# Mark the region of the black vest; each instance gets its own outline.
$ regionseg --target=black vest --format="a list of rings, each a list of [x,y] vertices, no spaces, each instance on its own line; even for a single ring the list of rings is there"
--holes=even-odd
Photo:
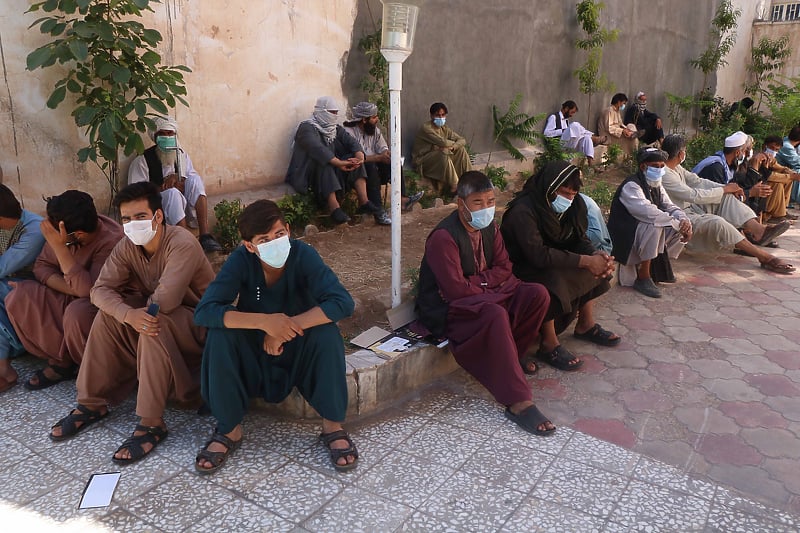
[[[612,240],[613,246],[612,254],[619,263],[626,264],[635,238],[636,231],[639,221],[629,213],[620,200],[621,191],[626,184],[633,181],[640,185],[645,197],[660,209],[661,203],[660,191],[654,195],[651,188],[647,185],[643,173],[640,171],[628,177],[618,188],[611,203],[611,207],[607,226]]]
[[[446,328],[449,305],[442,296],[426,255],[422,259],[419,276],[418,293],[416,304],[416,308],[419,319],[431,333],[438,337],[444,337]],[[467,232],[460,220],[457,210],[442,220],[431,233],[441,229],[447,230],[458,246],[462,270],[465,277],[473,276],[477,270],[472,245]],[[494,222],[481,231],[484,257],[488,268],[492,268],[494,241],[496,228]]]

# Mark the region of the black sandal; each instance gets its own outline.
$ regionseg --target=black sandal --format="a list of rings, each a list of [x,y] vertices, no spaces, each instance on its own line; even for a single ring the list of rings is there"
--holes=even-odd
[[[609,347],[618,345],[621,341],[621,337],[617,336],[613,338],[616,334],[603,328],[596,322],[593,327],[583,333],[574,332],[573,335],[576,338],[594,343],[603,346]]]
[[[72,365],[68,367],[64,367],[49,365],[49,368],[55,372],[60,377],[53,379],[49,378],[44,372],[45,369],[40,369],[35,372],[34,376],[39,381],[35,384],[31,383],[30,379],[25,382],[25,388],[32,391],[48,388],[57,384],[63,381],[74,379],[76,375],[75,369],[77,365]]]
[[[343,430],[338,430],[330,433],[321,433],[319,437],[322,443],[328,448],[331,462],[337,471],[349,471],[357,466],[359,454],[353,442],[347,433]],[[338,440],[346,440],[350,446],[344,449],[337,449],[330,447],[331,443]],[[346,462],[347,455],[355,457],[353,463],[347,463],[343,465],[337,462],[340,458],[344,458]]]
[[[76,409],[79,413],[71,413],[59,420],[56,424],[52,426],[49,437],[52,441],[57,442],[66,440],[74,436],[85,428],[107,416],[109,411],[102,413],[98,411],[94,411],[78,403]],[[62,431],[62,435],[54,435],[51,431],[59,426]],[[81,426],[76,426],[76,422],[81,422]]]
[[[551,421],[544,415],[538,409],[535,405],[531,405],[518,414],[514,414],[507,406],[505,414],[508,419],[514,422],[526,431],[539,436],[547,436],[551,435],[556,431],[555,427],[543,430],[538,427]]]
[[[195,469],[199,474],[204,475],[213,473],[223,466],[227,458],[240,446],[242,439],[235,441],[220,433],[216,429],[211,437],[197,455],[195,461]],[[212,452],[207,449],[214,441],[226,446],[227,450],[220,452]],[[214,466],[208,468],[204,468],[198,465],[200,460],[206,460]]]
[[[526,355],[519,359],[523,372],[527,375],[535,375],[539,371],[539,367],[536,363],[536,356],[532,355]]]
[[[120,445],[112,457],[113,461],[119,464],[129,464],[138,461],[153,452],[158,445],[165,440],[168,435],[167,429],[160,426],[146,426],[139,424],[135,428],[134,433]],[[116,454],[126,449],[130,452],[130,457],[126,459],[117,458]],[[148,443],[152,445],[149,451],[145,452],[142,445]],[[135,435],[135,431],[144,431],[145,433],[141,435]]]
[[[536,358],[562,371],[574,371],[580,369],[584,362],[578,358],[561,345],[559,345],[549,352],[537,351]]]

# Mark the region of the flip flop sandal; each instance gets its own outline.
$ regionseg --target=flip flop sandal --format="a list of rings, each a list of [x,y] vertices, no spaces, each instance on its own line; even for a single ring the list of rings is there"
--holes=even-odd
[[[539,426],[550,421],[546,416],[541,413],[535,405],[533,405],[516,414],[515,414],[507,407],[505,411],[505,416],[526,431],[539,436],[548,436],[556,432],[556,427],[544,430],[539,429]]]
[[[767,262],[760,263],[761,268],[777,273],[782,274],[789,274],[794,273],[796,269],[791,264],[783,262],[780,258],[775,257]]]
[[[67,440],[94,423],[108,416],[109,411],[102,413],[98,411],[94,411],[78,403],[76,409],[80,413],[71,413],[59,420],[56,424],[52,426],[49,437],[52,441],[57,442]],[[54,435],[51,431],[59,426],[62,431],[62,435]],[[81,422],[81,426],[76,426],[76,422]]]
[[[134,433],[120,445],[112,457],[113,461],[119,464],[130,464],[143,458],[153,452],[157,446],[167,438],[168,432],[166,429],[159,426],[146,426],[139,424],[135,428]],[[116,453],[128,449],[130,456],[128,459],[116,458]],[[149,451],[145,452],[142,445],[148,443],[152,445]],[[135,431],[144,431],[143,435],[135,435]]]
[[[767,226],[765,229],[761,239],[751,241],[758,246],[763,246],[772,247],[774,239],[781,235],[791,227],[788,221],[785,221],[771,226]],[[775,242],[774,247],[779,246]]]
[[[235,441],[229,438],[215,430],[211,437],[197,455],[195,461],[195,469],[199,474],[204,475],[210,474],[216,471],[222,467],[230,455],[241,445],[242,439]],[[219,443],[226,447],[226,451],[216,452],[209,451],[208,447],[214,442]],[[209,461],[213,466],[207,469],[198,465],[201,460]]]
[[[573,337],[600,345],[609,347],[618,345],[621,341],[621,337],[611,338],[616,335],[612,332],[604,329],[596,322],[593,327],[583,333],[574,332]]]
[[[526,375],[535,375],[539,370],[539,366],[536,362],[536,357],[533,355],[527,355],[522,357],[519,361],[523,371]],[[533,367],[531,370],[531,364]]]
[[[571,363],[579,359],[561,345],[559,345],[549,352],[537,351],[535,357],[539,360],[563,371],[575,371],[583,366],[583,361],[579,360],[575,363]]]
[[[338,430],[330,433],[321,433],[319,437],[320,441],[328,448],[331,462],[334,467],[337,471],[347,471],[351,470],[357,466],[359,454],[353,442],[347,433],[343,430]],[[331,444],[338,440],[346,440],[350,446],[344,449],[339,449],[331,448]],[[347,456],[354,456],[354,462],[342,465],[337,462],[340,458],[347,458]]]
[[[63,367],[50,365],[49,368],[55,372],[59,377],[54,379],[47,376],[44,372],[45,369],[40,369],[36,371],[34,375],[38,381],[36,384],[31,383],[30,378],[25,384],[25,388],[32,391],[41,390],[55,385],[63,381],[70,380],[75,378],[75,365],[68,367]]]

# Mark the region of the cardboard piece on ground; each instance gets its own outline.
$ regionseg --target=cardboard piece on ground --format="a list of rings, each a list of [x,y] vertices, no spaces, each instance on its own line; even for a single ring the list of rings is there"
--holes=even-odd
[[[386,315],[390,325],[390,328],[394,331],[408,324],[417,318],[415,310],[415,300],[409,300],[402,303],[398,306],[387,311]]]
[[[114,492],[121,476],[120,472],[93,474],[90,478],[85,488],[79,505],[79,509],[106,507],[110,505],[112,498]]]
[[[367,348],[390,335],[392,333],[376,326],[374,326],[350,340],[351,343],[362,348]]]

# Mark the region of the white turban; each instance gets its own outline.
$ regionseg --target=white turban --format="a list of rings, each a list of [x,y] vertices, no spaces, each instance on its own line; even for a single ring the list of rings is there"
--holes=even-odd
[[[375,104],[368,102],[359,102],[356,106],[352,108],[352,111],[354,119],[359,119],[370,118],[378,114],[378,108]]]
[[[737,131],[725,139],[724,146],[726,148],[734,148],[738,147],[743,146],[747,143],[748,138],[747,134],[741,131]]]
[[[173,117],[167,116],[159,116],[154,120],[155,124],[155,129],[148,132],[151,138],[151,139],[155,140],[155,134],[160,131],[171,131],[177,134],[178,132],[178,126],[176,121]]]

